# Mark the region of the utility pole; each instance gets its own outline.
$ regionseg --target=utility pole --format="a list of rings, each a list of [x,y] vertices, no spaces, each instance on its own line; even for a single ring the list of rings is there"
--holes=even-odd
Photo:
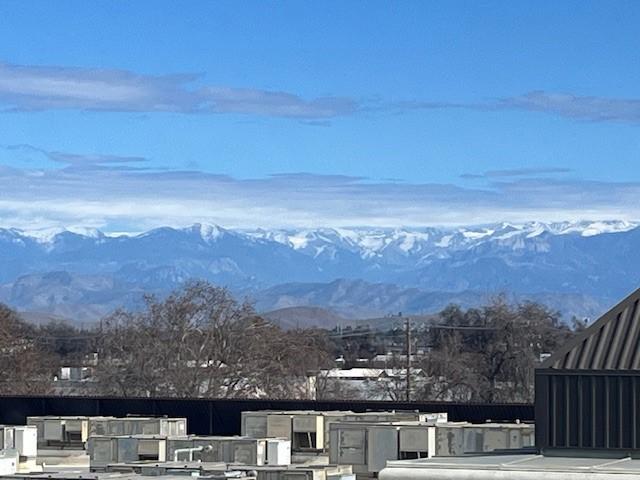
[[[408,316],[405,322],[406,338],[406,401],[409,402],[411,401],[411,324]]]

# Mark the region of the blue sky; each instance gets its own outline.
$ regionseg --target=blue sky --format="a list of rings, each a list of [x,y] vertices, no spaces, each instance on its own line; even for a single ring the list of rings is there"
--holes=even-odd
[[[640,218],[640,40],[640,3],[632,1],[500,2],[143,2],[39,2],[3,0],[0,11],[0,225],[27,229],[84,225],[110,230],[139,230],[160,225],[182,225],[200,221],[235,227],[464,224],[504,221]]]

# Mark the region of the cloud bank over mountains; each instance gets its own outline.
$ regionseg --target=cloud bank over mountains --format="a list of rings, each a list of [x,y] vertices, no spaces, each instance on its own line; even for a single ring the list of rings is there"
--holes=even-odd
[[[9,153],[19,150],[44,157],[51,165],[45,168],[35,168],[27,164],[22,167],[0,167],[0,226],[21,228],[30,231],[47,228],[83,226],[111,231],[136,232],[161,225],[184,226],[199,222],[222,224],[233,228],[278,227],[473,225],[503,221],[553,221],[591,219],[610,219],[635,220],[640,218],[640,182],[599,182],[573,178],[561,167],[525,168],[516,170],[486,172],[460,184],[420,183],[370,179],[363,177],[301,173],[278,174],[263,178],[238,178],[195,170],[162,169],[150,166],[142,157],[53,152],[26,145],[6,147]]]

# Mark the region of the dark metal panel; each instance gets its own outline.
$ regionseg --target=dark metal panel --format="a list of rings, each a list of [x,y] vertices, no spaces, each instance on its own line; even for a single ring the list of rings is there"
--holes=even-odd
[[[549,388],[549,376],[535,374],[535,413],[536,425],[535,432],[536,444],[537,446],[550,444],[549,431],[549,420],[550,420],[548,412],[549,404],[549,397],[550,393]]]
[[[619,369],[626,365],[630,365],[633,369],[633,358],[637,350],[638,344],[638,336],[640,332],[640,321],[639,314],[640,316],[639,302],[637,299],[633,305],[631,312],[629,316],[628,328],[625,336],[626,340],[619,359],[617,367]]]
[[[590,327],[570,341],[550,357],[542,364],[542,368],[551,368],[560,370],[573,369],[602,369],[613,370],[639,368],[640,360],[638,353],[640,338],[640,314],[639,309],[640,289],[633,293],[605,314]]]
[[[625,308],[617,317],[616,321],[612,323],[612,334],[604,364],[604,369],[616,369],[618,360],[621,355],[624,345],[625,336],[627,331],[628,323],[627,319],[630,315],[630,308]]]
[[[592,357],[592,353],[596,342],[596,335],[592,335],[583,340],[580,344],[580,354],[579,359],[577,363],[577,368],[584,369],[588,368]]]
[[[604,361],[610,349],[610,338],[612,335],[612,331],[615,327],[615,322],[609,321],[600,329],[599,329],[597,334],[599,335],[598,342],[592,358],[590,368],[595,369],[602,369],[604,366]],[[576,368],[572,365],[568,365],[564,368]]]
[[[594,371],[587,373],[576,370],[547,370],[536,372],[536,445],[540,450],[551,449],[636,451],[640,456],[640,377],[639,372],[621,371]]]

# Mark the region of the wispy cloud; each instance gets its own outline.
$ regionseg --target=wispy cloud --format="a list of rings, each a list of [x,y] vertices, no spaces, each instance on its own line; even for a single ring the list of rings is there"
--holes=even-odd
[[[389,105],[389,109],[399,112],[415,110],[464,109],[485,112],[492,112],[510,110],[515,110],[545,113],[576,120],[603,122],[640,123],[640,99],[632,98],[615,98],[592,96],[582,96],[573,94],[541,91],[533,91],[521,95],[499,98],[491,101],[470,103],[458,102],[432,102],[415,100],[411,101],[399,102]]]
[[[494,105],[498,108],[512,109],[543,112],[574,119],[593,121],[614,121],[632,123],[640,123],[640,99],[626,98],[612,98],[592,96],[581,96],[564,93],[555,93],[540,91],[534,91],[523,95],[501,99]]]
[[[139,231],[161,225],[182,226],[198,222],[216,223],[231,227],[350,226],[452,225],[531,220],[549,221],[615,218],[635,221],[640,218],[640,182],[598,182],[561,177],[541,178],[536,176],[500,175],[489,178],[481,184],[468,187],[448,184],[377,181],[360,177],[303,173],[280,174],[265,178],[241,179],[197,171],[130,170],[108,162],[105,168],[79,168],[66,164],[51,168],[0,168],[0,226],[13,226],[32,230],[53,227],[92,227],[112,231]],[[58,153],[64,158],[75,158],[83,156]]]
[[[17,65],[0,62],[0,107],[7,111],[71,110],[120,112],[174,112],[188,114],[229,114],[297,119],[309,125],[326,126],[330,119],[362,113],[390,112],[397,113],[419,110],[468,109],[479,111],[515,110],[541,112],[578,120],[640,123],[640,99],[628,98],[612,98],[541,91],[534,91],[515,96],[498,98],[487,102],[463,103],[444,101],[427,101],[418,99],[390,102],[380,98],[363,101],[348,97],[328,96],[305,98],[291,92],[234,86],[203,84],[203,77],[195,74],[145,75],[126,70],[56,66]]]
[[[143,168],[141,167],[132,167],[128,164],[139,164],[149,161],[143,157],[94,154],[79,154],[55,151],[50,151],[27,144],[6,145],[4,148],[10,151],[24,151],[40,155],[53,162],[78,169],[92,169],[99,168],[122,169],[130,170]]]
[[[479,174],[471,173],[467,173],[460,175],[460,178],[467,179],[486,179],[506,177],[530,177],[545,176],[569,173],[573,171],[571,169],[563,167],[536,167],[532,168],[507,169],[503,170],[490,170]]]
[[[353,114],[359,107],[356,101],[348,98],[324,97],[305,99],[293,93],[227,86],[199,85],[199,76],[193,74],[157,76],[139,74],[125,70],[92,69],[54,66],[34,66],[0,63],[0,103],[5,109],[19,111],[63,109],[94,111],[140,112],[163,112],[237,114],[316,120],[326,119]]]

